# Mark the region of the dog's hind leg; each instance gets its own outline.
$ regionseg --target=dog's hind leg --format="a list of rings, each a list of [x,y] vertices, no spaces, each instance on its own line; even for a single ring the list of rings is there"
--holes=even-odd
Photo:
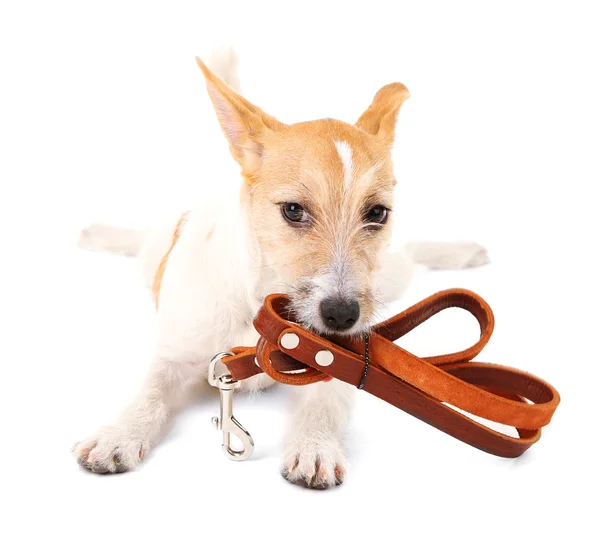
[[[412,279],[415,271],[415,263],[405,250],[406,249],[389,249],[383,255],[380,269],[377,274],[376,286],[378,294],[378,298],[384,303],[389,303],[399,298],[403,293]]]
[[[460,269],[472,267],[477,267],[489,263],[489,257],[486,249],[482,246],[474,242],[409,242],[405,247],[406,252],[415,263],[423,265],[432,269]]]
[[[79,247],[95,251],[109,252],[126,256],[137,256],[147,235],[147,231],[141,230],[129,229],[101,224],[92,224],[82,230],[79,236],[78,243]]]

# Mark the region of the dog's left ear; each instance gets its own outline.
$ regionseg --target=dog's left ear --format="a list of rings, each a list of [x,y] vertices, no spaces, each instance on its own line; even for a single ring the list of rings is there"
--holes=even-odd
[[[369,107],[361,116],[356,123],[357,127],[384,140],[387,144],[391,146],[394,140],[396,121],[399,110],[402,105],[410,96],[408,89],[402,83],[393,83],[383,87],[378,91]]]
[[[265,135],[269,130],[274,131],[283,127],[284,125],[238,94],[211,71],[207,67],[200,58],[195,58],[205,77],[208,91],[222,129],[229,143],[231,153],[240,165],[245,176],[249,177],[259,169],[262,159],[263,146],[262,142]]]

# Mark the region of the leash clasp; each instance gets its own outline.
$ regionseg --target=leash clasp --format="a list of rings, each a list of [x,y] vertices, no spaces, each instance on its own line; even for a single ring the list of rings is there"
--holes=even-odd
[[[220,395],[220,415],[212,418],[212,422],[216,429],[222,431],[223,435],[223,439],[222,448],[226,456],[233,460],[244,460],[250,457],[254,450],[254,443],[252,438],[248,431],[241,425],[233,415],[232,409],[233,403],[233,391],[240,386],[239,381],[234,380],[230,374],[226,373],[218,376],[216,372],[216,366],[225,356],[234,356],[229,352],[223,352],[215,355],[211,360],[208,373],[208,380],[209,384],[219,389]],[[231,436],[233,433],[240,441],[242,445],[242,449],[233,449],[231,443]]]

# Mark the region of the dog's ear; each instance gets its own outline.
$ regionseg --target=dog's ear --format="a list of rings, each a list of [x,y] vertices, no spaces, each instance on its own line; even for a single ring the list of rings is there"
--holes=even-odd
[[[271,116],[267,114],[231,89],[226,83],[209,70],[200,58],[195,58],[205,77],[208,91],[222,129],[228,141],[232,155],[240,165],[244,174],[248,176],[257,171],[261,163],[263,147],[262,140],[268,130],[278,130],[284,125]]]
[[[399,110],[401,106],[410,95],[408,90],[402,83],[392,83],[381,88],[376,94],[370,106],[361,116],[356,123],[357,127],[371,134],[378,136],[391,146],[394,140],[396,121]]]

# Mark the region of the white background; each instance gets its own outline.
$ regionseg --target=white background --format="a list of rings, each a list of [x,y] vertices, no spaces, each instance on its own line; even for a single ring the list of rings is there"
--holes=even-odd
[[[0,6],[0,128],[2,336],[0,459],[1,533],[237,533],[323,532],[414,533],[527,533],[597,533],[598,424],[598,208],[600,105],[598,15],[595,2],[278,2],[137,2],[123,1],[33,2],[4,0]],[[328,492],[312,492],[288,484],[277,474],[287,398],[284,387],[238,402],[236,413],[253,434],[257,447],[253,460],[234,464],[221,455],[220,437],[208,424],[218,405],[214,391],[206,394],[179,418],[166,439],[137,471],[110,478],[82,472],[70,455],[71,445],[109,420],[132,397],[151,353],[153,311],[133,260],[77,250],[74,246],[80,226],[95,221],[142,227],[215,192],[218,185],[208,170],[230,165],[233,185],[237,179],[194,60],[219,43],[232,43],[239,49],[243,94],[286,123],[326,116],[355,121],[380,86],[392,81],[403,81],[413,94],[400,113],[394,157],[398,181],[397,239],[474,239],[489,248],[492,264],[474,271],[420,273],[397,308],[407,306],[437,290],[460,285],[478,292],[491,304],[497,319],[496,331],[480,360],[512,365],[543,377],[556,386],[563,400],[540,442],[519,460],[498,459],[467,446],[366,394],[360,394],[346,443],[351,467],[344,485]],[[420,355],[457,349],[472,341],[477,329],[465,315],[449,312],[406,343]],[[234,200],[221,206],[224,214],[237,208]]]

